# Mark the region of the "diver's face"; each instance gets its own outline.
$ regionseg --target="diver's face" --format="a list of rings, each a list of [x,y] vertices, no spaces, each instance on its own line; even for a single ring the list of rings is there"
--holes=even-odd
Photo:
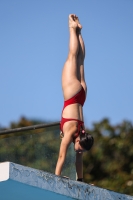
[[[77,137],[74,144],[74,148],[75,152],[80,153],[87,151],[82,147],[81,146],[79,142],[81,140],[78,138]]]

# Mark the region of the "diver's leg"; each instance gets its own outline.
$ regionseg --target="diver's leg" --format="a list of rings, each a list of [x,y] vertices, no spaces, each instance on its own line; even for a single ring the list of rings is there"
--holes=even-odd
[[[81,34],[81,29],[77,29],[77,32],[79,44],[79,49],[77,59],[77,64],[78,78],[80,82],[80,83],[84,89],[87,97],[87,86],[85,80],[84,67],[85,51],[85,46],[82,35]],[[84,109],[80,109],[79,113],[80,117],[81,120],[84,121],[83,110]],[[82,127],[85,129],[85,126]]]
[[[62,74],[62,85],[64,97],[65,100],[71,98],[73,96],[80,90],[81,86],[81,85],[78,79],[77,74],[77,57],[79,49],[79,43],[77,35],[77,28],[81,25],[75,21],[75,15],[69,15],[69,30],[70,34],[69,45],[69,50],[68,57],[65,63]]]
[[[79,48],[77,59],[78,73],[79,79],[81,83],[85,90],[86,91],[87,91],[87,87],[85,81],[84,66],[85,52],[85,46],[82,35],[81,34],[81,30],[78,30],[77,33],[78,34]]]

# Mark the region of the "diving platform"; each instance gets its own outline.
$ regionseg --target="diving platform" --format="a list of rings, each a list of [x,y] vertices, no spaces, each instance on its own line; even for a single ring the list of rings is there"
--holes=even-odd
[[[0,200],[11,200],[9,199],[16,200],[31,200],[29,199],[36,200],[45,200],[43,199],[52,200],[56,200],[54,199],[63,200],[73,199],[86,200],[133,200],[133,196],[131,196],[115,192],[88,184],[76,181],[56,175],[51,173],[36,169],[13,163],[14,162],[2,162],[4,163],[0,163]]]

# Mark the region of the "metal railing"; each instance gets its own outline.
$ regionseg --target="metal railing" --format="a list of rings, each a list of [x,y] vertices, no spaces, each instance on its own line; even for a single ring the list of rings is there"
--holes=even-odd
[[[23,127],[12,129],[8,129],[0,131],[0,135],[4,135],[18,132],[31,130],[35,130],[36,129],[50,127],[60,125],[60,123],[58,122],[55,123],[43,124],[29,126]]]

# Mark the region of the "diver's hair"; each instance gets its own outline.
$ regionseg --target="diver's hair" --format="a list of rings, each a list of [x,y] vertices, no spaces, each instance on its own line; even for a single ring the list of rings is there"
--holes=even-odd
[[[94,141],[94,139],[92,135],[88,133],[84,132],[83,134],[81,130],[80,135],[80,139],[79,143],[85,150],[89,151],[93,145]]]

